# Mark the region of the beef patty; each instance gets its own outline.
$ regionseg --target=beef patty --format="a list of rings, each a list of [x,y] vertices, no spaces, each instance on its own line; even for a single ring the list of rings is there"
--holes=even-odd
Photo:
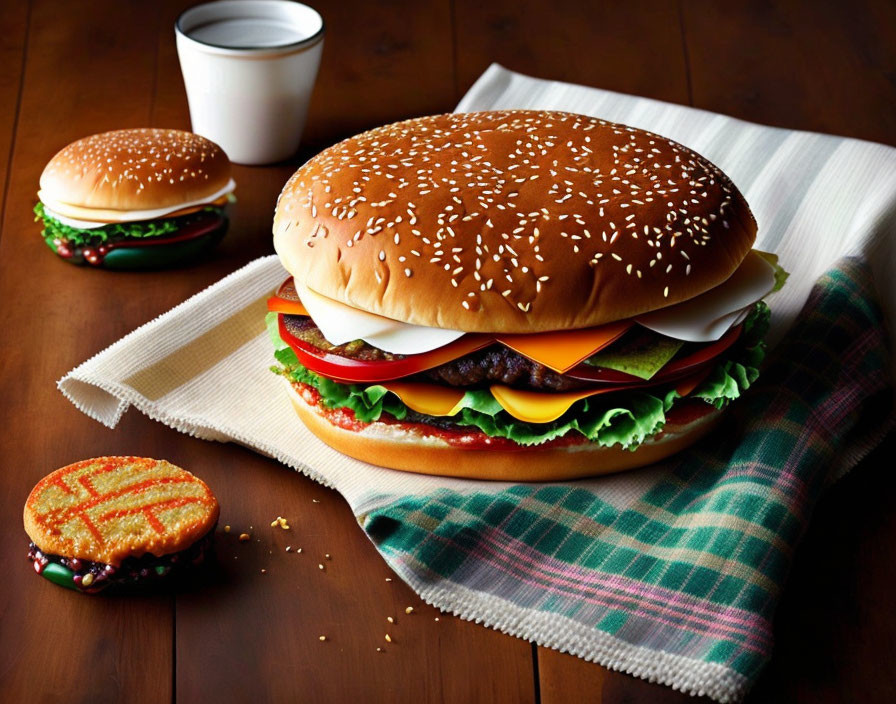
[[[423,376],[447,385],[461,387],[481,385],[497,382],[508,386],[538,390],[563,391],[587,388],[589,383],[560,374],[499,344],[495,344],[424,372]]]
[[[518,388],[537,390],[561,391],[587,388],[589,383],[560,374],[499,344],[495,344],[416,375],[417,379],[427,379],[451,386],[460,387],[479,386],[497,382]],[[329,344],[310,318],[304,316],[284,315],[285,326],[292,335],[317,348],[335,355],[363,361],[387,361],[404,359],[404,355],[388,353],[359,340],[337,346]]]

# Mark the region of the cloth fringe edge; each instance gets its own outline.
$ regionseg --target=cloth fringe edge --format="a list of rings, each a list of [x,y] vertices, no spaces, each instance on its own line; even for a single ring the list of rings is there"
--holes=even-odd
[[[482,595],[453,582],[446,586],[427,585],[404,563],[387,559],[390,566],[428,604],[458,617],[563,653],[567,653],[587,661],[694,696],[707,696],[723,704],[731,704],[743,699],[751,684],[747,677],[719,664],[705,662],[628,643],[609,634],[589,628],[557,614],[547,614],[516,605],[493,595]]]

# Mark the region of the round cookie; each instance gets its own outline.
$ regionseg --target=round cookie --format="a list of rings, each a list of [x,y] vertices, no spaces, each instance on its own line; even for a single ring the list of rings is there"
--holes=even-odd
[[[31,540],[29,555],[38,573],[59,584],[87,592],[95,592],[114,584],[130,584],[165,575],[174,569],[202,561],[211,544],[219,513],[218,502],[207,485],[192,474],[166,461],[136,457],[99,457],[78,462],[54,471],[38,482],[26,500],[23,517],[25,529]]]

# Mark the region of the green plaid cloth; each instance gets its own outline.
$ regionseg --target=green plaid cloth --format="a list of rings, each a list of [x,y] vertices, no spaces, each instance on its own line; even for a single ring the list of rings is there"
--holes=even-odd
[[[426,600],[498,628],[696,694],[707,694],[722,702],[740,699],[756,679],[772,648],[772,616],[795,549],[819,495],[841,467],[847,438],[850,448],[870,446],[890,424],[892,399],[888,345],[869,270],[859,259],[844,259],[817,283],[798,320],[775,351],[756,385],[733,407],[725,425],[709,439],[657,469],[644,470],[638,491],[619,492],[614,478],[553,484],[495,485],[471,483],[412,496],[375,494],[355,506],[362,526],[390,564]]]

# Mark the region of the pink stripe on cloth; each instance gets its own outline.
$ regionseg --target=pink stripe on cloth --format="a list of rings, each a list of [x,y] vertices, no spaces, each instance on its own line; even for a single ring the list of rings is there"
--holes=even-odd
[[[700,624],[700,633],[725,635],[736,634],[756,643],[744,646],[761,653],[769,652],[772,644],[770,623],[758,615],[729,607],[714,608],[705,602],[689,601],[677,592],[649,585],[622,577],[584,570],[539,553],[523,543],[499,531],[501,548],[494,547],[495,541],[481,540],[471,554],[488,562],[504,571],[508,570],[524,582],[557,593],[567,594],[581,600],[606,606],[617,606],[613,599],[639,609],[680,619],[676,621],[662,620],[669,625],[687,628],[687,623]],[[583,586],[626,593],[584,593]]]
[[[611,608],[627,608],[635,617],[639,611],[652,620],[675,628],[697,632],[702,636],[719,638],[732,637],[741,638],[745,633],[748,638],[743,644],[744,648],[763,655],[769,654],[771,647],[770,641],[765,645],[751,642],[752,632],[722,623],[707,617],[686,614],[654,604],[647,603],[634,596],[627,596],[610,592],[585,594],[581,590],[564,592],[546,584],[531,573],[521,571],[518,564],[504,559],[500,552],[492,552],[476,551],[475,555],[481,564],[489,564],[505,572],[512,574],[522,582],[552,592],[572,596],[579,602],[588,603]],[[699,625],[698,629],[689,624]],[[400,557],[411,557],[409,554]]]
[[[772,642],[770,629],[764,619],[751,614],[746,618],[736,616],[728,606],[724,611],[703,608],[701,604],[689,601],[680,594],[618,576],[579,570],[569,566],[557,567],[555,561],[540,554],[536,561],[524,553],[530,548],[510,538],[517,547],[506,545],[508,551],[528,565],[506,558],[500,550],[478,551],[477,557],[490,561],[498,567],[511,567],[522,581],[560,593],[558,586],[566,587],[565,593],[577,599],[608,606],[625,605],[633,609],[669,616],[678,620],[672,621],[657,619],[669,625],[687,628],[689,623],[700,624],[698,631],[707,635],[740,635],[757,644],[746,643],[745,647],[760,653],[770,652]],[[582,591],[583,583],[628,594],[594,592],[587,594]],[[555,563],[549,575],[542,569],[544,561]],[[619,603],[606,602],[614,599]],[[540,570],[544,576],[537,576]]]

